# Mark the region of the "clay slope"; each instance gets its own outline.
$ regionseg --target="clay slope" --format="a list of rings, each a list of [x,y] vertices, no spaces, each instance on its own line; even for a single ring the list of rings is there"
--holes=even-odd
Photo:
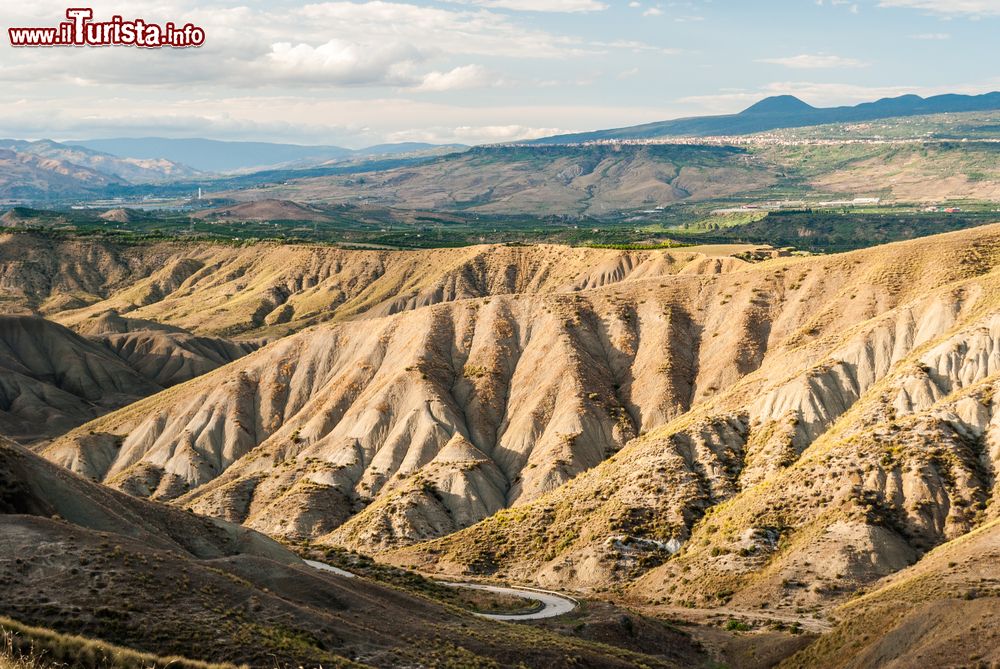
[[[111,309],[128,318],[150,320],[179,327],[200,335],[253,337],[263,335],[282,335],[319,323],[369,315],[378,316],[438,303],[497,294],[570,292],[591,287],[679,273],[706,273],[735,270],[745,264],[732,258],[713,258],[696,251],[625,251],[547,246],[516,247],[486,246],[406,252],[347,251],[325,247],[258,245],[243,247],[171,243],[124,245],[103,241],[47,239],[29,235],[0,235],[0,286],[4,291],[3,312],[41,314],[81,331],[92,331],[91,321]]]
[[[111,533],[138,541],[151,548],[177,551],[193,557],[209,559],[238,554],[251,554],[289,564],[298,564],[298,559],[274,541],[247,529],[220,520],[196,516],[178,509],[141,500],[90,482],[0,437],[0,514],[49,518],[55,517],[90,531]]]
[[[799,269],[813,268],[813,281],[836,282],[835,299],[807,298],[809,311],[795,315],[796,331],[782,333],[780,312],[768,319],[771,343],[758,369],[684,415],[634,441],[613,458],[531,504],[497,514],[470,529],[394,556],[395,560],[443,570],[495,572],[552,585],[591,588],[642,575],[632,594],[639,599],[703,606],[822,606],[917,560],[927,550],[978,526],[995,495],[992,386],[996,380],[1000,334],[1000,277],[995,269],[1000,253],[1000,230],[996,227],[786,266],[787,279],[799,284]]]
[[[446,543],[449,559],[462,565],[502,563],[522,576],[545,572],[549,581],[603,584],[615,568],[621,541],[634,534],[649,542],[623,549],[637,558],[686,539],[703,510],[785,467],[851,403],[850,387],[822,403],[809,395],[813,367],[826,359],[864,353],[863,332],[961,281],[970,282],[969,295],[980,298],[993,266],[1000,231],[996,227],[872,251],[817,259],[783,259],[725,274],[672,276],[559,295],[468,300],[303,332],[181,388],[137,404],[75,431],[48,450],[47,457],[136,494],[171,500],[278,535],[316,538],[369,550],[384,549],[454,532],[505,507],[516,506]],[[955,325],[954,316],[926,301],[928,325],[915,314],[897,355]],[[893,366],[888,355],[863,377],[869,383]],[[574,560],[594,558],[578,575],[566,567]],[[600,464],[642,433],[621,455]],[[801,409],[801,428],[790,420]]]
[[[996,515],[997,489],[996,474],[1000,460],[995,441],[1000,420],[994,398],[998,385],[1000,317],[994,315],[929,346],[871,389],[789,468],[719,507],[693,531],[691,545],[671,563],[649,573],[639,583],[636,590],[646,596],[696,597],[695,592],[724,593],[739,605],[756,606],[765,601],[795,607],[824,605],[919,560],[928,549],[962,536]],[[686,571],[683,584],[676,584],[680,571]]]
[[[201,337],[139,321],[128,321],[112,314],[105,314],[93,323],[95,334],[84,337],[56,323],[32,316],[0,316],[0,433],[15,439],[26,441],[55,437],[88,420],[215,369],[255,349],[257,345],[249,343],[236,344],[223,339]]]
[[[111,310],[84,322],[81,328],[88,338],[108,349],[145,377],[165,388],[185,382],[221,367],[259,348],[262,342],[256,341],[235,342],[224,338],[197,336],[181,329],[139,319],[126,319]]]
[[[160,390],[160,386],[142,375],[104,347],[83,338],[67,329],[39,318],[0,315],[0,431],[7,436],[20,439],[31,439],[49,435],[54,436],[110,410],[121,407]]]
[[[421,478],[433,475],[450,494],[451,507],[417,505],[427,516],[378,537],[386,543],[423,537],[422,523],[434,525],[438,534],[464,526],[510,504],[526,501],[600,462],[634,436],[644,422],[653,424],[685,410],[692,400],[691,377],[663,378],[658,368],[660,346],[670,346],[671,333],[692,327],[682,310],[651,302],[640,311],[607,298],[596,304],[582,297],[502,297],[444,305],[297,334],[203,379],[138,404],[69,435],[49,451],[49,457],[136,494],[170,499],[197,487],[184,501],[192,506],[283,534],[316,536],[334,529],[368,501],[418,493],[420,502],[438,499]],[[99,452],[114,457],[107,468],[84,469],[80,460]],[[724,367],[705,373],[734,377],[738,371]],[[635,393],[643,405],[631,402],[632,387],[649,384]]]
[[[934,550],[915,565],[879,582],[874,591],[838,608],[834,613],[839,622],[833,630],[801,652],[782,663],[782,667],[884,667],[896,669],[928,667],[992,666],[1000,662],[1000,637],[995,618],[1000,605],[1000,582],[996,566],[1000,557],[1000,523],[995,521]]]
[[[488,621],[418,595],[362,578],[349,579],[313,569],[276,543],[248,529],[128,496],[87,481],[0,438],[0,616],[65,634],[83,635],[146,652],[254,667],[295,666],[353,667],[426,666],[496,667],[501,666],[602,667],[677,667],[680,662],[587,642],[528,627]],[[700,660],[704,655],[692,641],[676,633],[669,655]]]

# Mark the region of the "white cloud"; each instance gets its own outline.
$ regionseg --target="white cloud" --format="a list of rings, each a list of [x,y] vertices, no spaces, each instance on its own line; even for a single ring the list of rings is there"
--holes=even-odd
[[[630,51],[634,53],[653,52],[665,55],[678,55],[682,50],[671,47],[663,47],[633,40],[616,40],[611,42],[590,42],[588,46],[603,48],[617,49]]]
[[[60,96],[48,98],[36,95],[20,98],[8,95],[0,111],[0,137],[50,138],[59,140],[125,136],[208,137],[224,139],[343,145],[358,148],[387,141],[497,142],[647,122],[681,115],[680,108],[648,107],[629,105],[590,105],[569,102],[557,105],[534,103],[483,106],[458,104],[425,95],[409,96],[407,90],[383,97],[333,95],[320,90],[303,95],[272,95],[220,96],[209,93],[151,103],[141,96],[106,96],[104,88],[95,88],[91,97],[77,97],[70,103]]]
[[[868,63],[855,59],[826,54],[799,54],[799,55],[787,57],[759,59],[757,62],[780,65],[791,69],[830,69],[866,67]]]
[[[78,49],[5,49],[0,60],[0,135],[81,137],[123,135],[214,136],[222,138],[358,145],[377,143],[396,133],[428,133],[450,141],[501,141],[540,134],[629,125],[696,113],[737,111],[767,95],[791,93],[817,105],[844,104],[911,92],[925,95],[974,88],[951,85],[932,89],[909,86],[872,87],[800,82],[763,83],[757,76],[770,70],[741,63],[724,73],[729,56],[692,52],[692,62],[664,91],[722,93],[685,99],[684,104],[653,105],[639,82],[665,76],[666,64],[660,54],[676,54],[669,29],[649,32],[646,42],[635,41],[643,26],[723,12],[722,3],[663,0],[449,0],[92,0],[96,15],[191,21],[205,27],[209,42],[198,50]],[[856,1],[863,11],[880,3],[949,18],[998,15],[998,1],[836,0],[843,17]],[[8,25],[53,25],[65,14],[66,0],[4,3],[2,13]],[[943,80],[932,64],[914,61],[910,69],[893,61],[864,74],[906,84]],[[611,22],[611,15],[584,8],[599,5],[622,7],[629,22]],[[792,69],[769,71],[812,78],[851,71]],[[483,96],[449,93],[466,87],[504,85]],[[865,11],[868,20],[890,22],[902,12]],[[516,8],[583,13],[548,16],[511,11]],[[949,47],[971,53],[977,43],[961,44],[957,32]],[[660,21],[639,18],[650,7],[662,13]],[[641,80],[615,81],[641,66]],[[715,67],[703,78],[693,71],[698,65]],[[904,29],[901,34],[939,29],[932,26]],[[571,89],[594,81],[594,88],[579,93]],[[538,90],[549,82],[563,90]],[[769,55],[793,55],[796,51],[776,51]],[[734,84],[746,87],[746,91],[726,90]],[[591,100],[613,100],[603,107]]]
[[[607,5],[596,0],[447,0],[464,4],[473,4],[493,8],[498,8],[522,11],[555,12],[562,12],[566,13],[599,11],[607,9]]]
[[[515,58],[564,58],[581,54],[581,41],[515,23],[509,17],[486,10],[450,10],[376,0],[364,3],[334,2],[310,4],[292,12],[291,31],[306,25],[314,31],[373,44],[389,41],[404,41],[432,53],[493,56]]]
[[[513,124],[511,125],[481,126],[459,126],[455,127],[439,126],[410,130],[397,131],[387,136],[386,142],[415,142],[479,144],[490,143],[503,143],[515,141],[524,141],[563,133],[567,131],[556,127],[535,127]]]
[[[954,15],[979,16],[1000,15],[1000,3],[996,0],[880,0],[879,7],[916,9],[931,13],[949,16]]]
[[[190,50],[88,49],[8,49],[0,66],[0,82],[45,82],[78,86],[120,84],[167,90],[178,85],[233,88],[344,86],[418,86],[432,73],[446,72],[480,58],[535,59],[567,59],[598,52],[584,40],[521,24],[514,17],[481,8],[441,8],[377,0],[366,2],[321,2],[280,9],[261,5],[201,8],[192,0],[159,0],[155,8],[146,7],[141,14],[151,21],[189,20],[205,28],[208,38],[204,47]],[[41,0],[4,10],[8,25],[54,25],[65,13],[65,3],[55,6],[52,0]],[[94,17],[105,18],[116,12],[132,18],[137,10],[98,1]]]
[[[417,49],[409,45],[397,43],[374,47],[337,40],[331,40],[317,47],[306,44],[276,43],[272,45],[271,51],[262,61],[265,71],[260,74],[274,76],[285,82],[292,81],[310,81],[341,85],[368,85],[372,84],[403,85],[412,80],[406,75],[422,57]]]
[[[489,75],[484,67],[474,65],[459,66],[447,72],[431,72],[425,75],[422,81],[414,90],[425,92],[438,92],[483,87],[497,85],[497,79]]]
[[[657,7],[651,7],[642,12],[642,16],[658,16],[663,14],[663,10]]]
[[[853,14],[860,14],[860,7],[858,3],[851,2],[850,0],[830,0],[829,5],[835,7],[842,6],[846,6],[849,12]],[[824,0],[816,0],[816,4],[820,6],[825,5]]]
[[[922,33],[910,35],[910,39],[930,41],[939,41],[951,39],[950,33]]]

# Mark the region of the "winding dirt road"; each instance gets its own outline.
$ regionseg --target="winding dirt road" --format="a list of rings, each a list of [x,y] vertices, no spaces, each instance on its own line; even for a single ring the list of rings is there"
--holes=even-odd
[[[442,585],[480,590],[513,596],[540,602],[542,606],[541,610],[520,614],[496,614],[474,613],[478,616],[495,620],[512,621],[535,620],[556,617],[573,611],[578,605],[577,601],[569,597],[554,592],[529,588],[516,588],[481,584],[450,582],[441,582]]]
[[[517,621],[536,620],[556,617],[573,611],[578,605],[577,601],[569,597],[554,592],[530,588],[518,588],[471,583],[451,582],[441,582],[442,585],[480,590],[513,596],[540,602],[542,606],[540,610],[519,614],[500,614],[474,613],[474,615],[489,619],[505,621]],[[356,578],[356,575],[348,571],[320,562],[312,560],[304,560],[305,564],[315,569],[332,573],[345,578]]]
[[[354,578],[357,576],[350,572],[318,561],[308,560],[303,560],[308,566],[322,571],[326,571],[348,578]]]

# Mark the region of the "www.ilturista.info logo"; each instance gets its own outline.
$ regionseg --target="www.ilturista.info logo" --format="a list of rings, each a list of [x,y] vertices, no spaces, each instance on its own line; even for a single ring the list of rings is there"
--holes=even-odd
[[[98,46],[130,46],[148,48],[172,47],[176,48],[199,47],[205,42],[205,30],[190,23],[180,26],[172,22],[161,24],[149,22],[142,19],[125,20],[117,14],[107,21],[93,22],[93,10],[89,8],[70,8],[65,11],[67,20],[56,27],[8,28],[10,44],[15,47]]]

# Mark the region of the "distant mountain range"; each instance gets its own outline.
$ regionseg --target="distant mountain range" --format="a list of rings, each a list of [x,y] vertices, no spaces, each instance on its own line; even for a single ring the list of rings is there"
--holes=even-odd
[[[817,108],[791,95],[769,97],[736,114],[685,118],[620,128],[553,136],[527,142],[533,144],[559,144],[618,139],[648,139],[662,137],[738,135],[754,133],[777,129],[821,125],[831,123],[857,122],[889,118],[944,113],[1000,110],[1000,91],[978,95],[947,94],[925,98],[915,95],[905,95],[852,106]]]
[[[122,179],[90,168],[55,158],[42,156],[29,152],[20,152],[0,146],[0,199],[31,200],[71,197],[87,194],[92,196],[108,188],[125,184]]]
[[[187,165],[204,172],[231,173],[281,168],[313,167],[333,162],[339,162],[352,159],[464,148],[459,145],[439,145],[423,143],[384,144],[356,150],[330,145],[307,145],[238,141],[223,141],[199,138],[178,139],[154,137],[141,138],[119,138],[73,141],[68,144],[132,159],[165,159]]]
[[[470,147],[454,144],[402,143],[377,145],[358,150],[335,146],[213,140],[201,138],[178,139],[150,137],[71,141],[0,139],[0,200],[16,203],[117,196],[182,195],[202,187],[217,191],[280,183],[290,180],[389,170],[395,168],[439,163],[438,157],[462,152]],[[1000,110],[1000,91],[976,96],[944,95],[926,98],[909,95],[851,106],[818,109],[793,96],[769,97],[736,114],[678,119],[630,127],[556,136],[535,140],[529,144],[569,144],[599,140],[736,135],[779,129],[942,113]],[[502,161],[513,156],[486,146],[478,150]],[[447,163],[436,179],[452,180],[454,163]],[[578,168],[585,175],[588,168],[570,165],[558,178],[564,181]],[[483,176],[477,167],[468,174],[478,180]],[[430,166],[422,173],[433,173],[443,168]],[[440,192],[440,182],[434,182],[432,191]]]
[[[161,189],[170,184],[186,184],[189,189],[218,182],[222,173],[229,173],[228,180],[254,179],[253,173],[260,173],[258,180],[271,181],[319,173],[383,168],[468,148],[460,145],[438,145],[419,143],[386,144],[355,150],[332,146],[308,146],[259,142],[231,142],[203,139],[125,138],[67,143],[45,140],[0,139],[0,200],[36,202],[136,194],[136,190]]]
[[[192,178],[200,175],[199,171],[182,164],[157,156],[145,158],[123,157],[80,146],[72,146],[46,139],[33,141],[10,139],[0,139],[0,148],[21,154],[35,156],[42,159],[67,163],[92,170],[128,183],[137,184],[152,183]]]

